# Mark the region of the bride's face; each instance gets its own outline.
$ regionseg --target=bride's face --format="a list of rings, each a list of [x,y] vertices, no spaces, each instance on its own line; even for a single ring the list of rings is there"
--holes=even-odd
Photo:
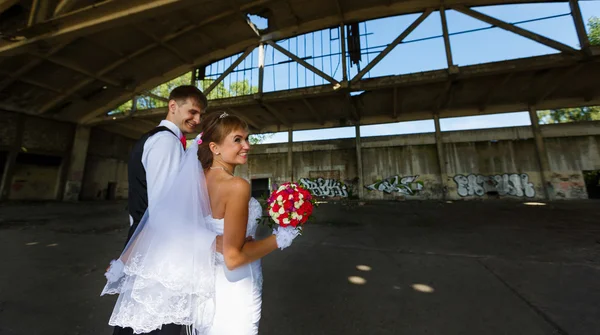
[[[224,162],[230,164],[235,165],[239,165],[247,163],[247,155],[250,150],[249,135],[247,131],[240,129],[233,131],[227,135],[223,141],[219,146],[220,151],[220,155]]]

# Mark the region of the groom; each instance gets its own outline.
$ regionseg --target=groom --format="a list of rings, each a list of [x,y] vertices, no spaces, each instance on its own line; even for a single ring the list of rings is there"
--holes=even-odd
[[[206,110],[208,103],[204,94],[196,86],[187,85],[174,88],[169,96],[167,117],[155,128],[143,135],[133,147],[128,165],[128,172],[129,192],[128,205],[130,217],[130,227],[127,241],[128,243],[147,209],[151,209],[156,206],[160,196],[174,180],[179,169],[186,145],[185,134],[192,133],[200,122],[201,116]],[[163,325],[162,329],[153,331],[147,334],[162,335],[179,335],[182,327],[177,324]],[[116,326],[112,335],[131,335],[134,331],[130,328],[123,328]]]

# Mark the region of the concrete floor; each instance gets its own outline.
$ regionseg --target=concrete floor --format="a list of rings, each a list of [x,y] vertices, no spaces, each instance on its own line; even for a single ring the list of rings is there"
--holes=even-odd
[[[571,334],[600,334],[600,203],[592,201],[551,203],[545,206],[529,206],[519,202],[421,202],[326,204],[316,210],[317,222],[307,228],[304,236],[289,249],[264,258],[264,300],[260,334],[294,335],[319,334]],[[109,260],[119,253],[126,235],[127,219],[124,202],[70,204],[56,203],[0,204],[0,334],[55,335],[111,334],[111,329],[106,324],[114,302],[112,297],[98,297],[104,282],[103,272]]]

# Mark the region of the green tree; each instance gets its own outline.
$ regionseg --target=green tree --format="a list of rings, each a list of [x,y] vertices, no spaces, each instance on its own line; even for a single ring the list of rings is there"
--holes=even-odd
[[[600,44],[600,18],[594,16],[588,19],[588,26],[589,30],[588,37],[591,45],[599,46]]]
[[[251,145],[261,144],[262,143],[268,139],[272,138],[275,135],[272,133],[266,133],[264,134],[254,134],[249,136],[249,141]]]
[[[250,84],[249,80],[244,80],[230,83],[228,89],[225,85],[225,81],[221,81],[206,97],[210,100],[252,94],[258,92],[258,88]],[[191,81],[191,71],[185,74],[160,85],[149,91],[158,96],[167,98],[172,90],[178,86],[185,85],[189,85]],[[168,104],[165,101],[149,96],[142,95],[137,97],[137,109],[146,109],[164,107]],[[132,100],[129,100],[108,113],[110,115],[130,112],[132,108]],[[212,79],[204,79],[199,82],[200,89],[204,91],[216,80]]]
[[[588,107],[566,108],[542,111],[538,111],[538,116],[541,124],[545,124],[562,123],[570,122],[589,121],[600,120],[600,106],[592,106]]]
[[[258,92],[258,87],[251,85],[250,81],[246,79],[244,80],[230,83],[228,89],[225,85],[225,81],[221,81],[207,96],[209,100],[254,94]],[[190,72],[160,85],[149,91],[157,96],[168,97],[170,93],[176,86],[187,85],[191,82],[191,72]],[[164,107],[168,104],[162,100],[149,96],[139,96],[137,99],[137,109],[147,109],[160,107]],[[111,111],[108,115],[127,113],[132,110],[132,100],[130,100]],[[274,134],[271,133],[267,134],[259,134],[251,135],[249,139],[252,145],[259,144],[272,137]],[[204,79],[199,82],[200,89],[204,91],[216,80],[212,79]]]

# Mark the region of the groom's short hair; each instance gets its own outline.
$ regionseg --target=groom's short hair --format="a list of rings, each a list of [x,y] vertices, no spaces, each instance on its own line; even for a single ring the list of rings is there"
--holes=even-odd
[[[169,100],[175,100],[179,104],[183,104],[188,99],[195,99],[205,110],[208,106],[208,101],[206,97],[202,91],[195,86],[191,85],[183,85],[177,87],[171,91],[169,96]]]

